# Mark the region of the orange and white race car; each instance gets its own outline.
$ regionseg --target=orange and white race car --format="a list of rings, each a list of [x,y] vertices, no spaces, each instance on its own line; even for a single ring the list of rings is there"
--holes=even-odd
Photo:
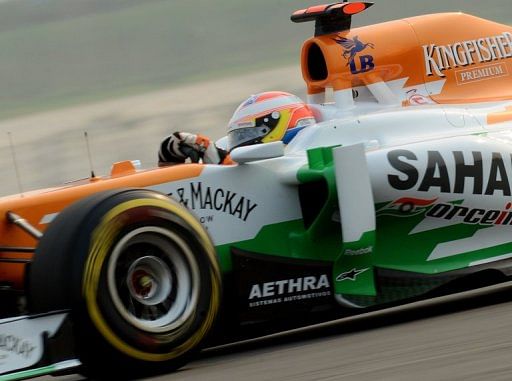
[[[289,328],[307,323],[507,280],[512,268],[512,27],[460,13],[427,15],[351,29],[351,17],[366,10],[372,3],[354,2],[316,6],[294,12],[292,22],[315,21],[315,36],[305,42],[302,51],[302,73],[307,87],[309,107],[313,110],[317,123],[301,130],[286,147],[280,142],[240,147],[229,152],[235,165],[184,164],[138,171],[130,161],[115,163],[109,176],[91,178],[66,185],[0,199],[0,377],[11,380],[72,369],[101,378],[133,377],[180,367],[202,346],[239,338],[261,327]]]

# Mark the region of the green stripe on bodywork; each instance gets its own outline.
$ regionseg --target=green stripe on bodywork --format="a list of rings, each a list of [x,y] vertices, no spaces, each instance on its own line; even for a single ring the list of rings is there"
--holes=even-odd
[[[78,360],[67,360],[62,362],[42,367],[25,370],[4,375],[0,375],[0,381],[9,381],[20,380],[42,376],[49,375],[61,370],[75,368],[81,365]]]
[[[375,266],[384,268],[428,274],[434,274],[466,267],[472,262],[496,255],[504,254],[512,250],[512,244],[503,245],[428,261],[429,256],[439,244],[471,237],[478,231],[491,226],[487,226],[464,224],[457,224],[413,234],[408,234],[426,217],[422,214],[410,217],[402,217],[382,216],[377,218],[377,228]]]
[[[18,372],[6,375],[0,376],[0,381],[6,381],[21,380],[50,374],[58,370],[54,365],[49,365],[51,366],[47,366],[39,368]]]
[[[221,267],[223,272],[232,270],[231,251],[232,247],[252,252],[256,252],[262,255],[281,256],[283,257],[305,259],[329,261],[334,261],[341,248],[341,236],[339,227],[339,223],[332,221],[323,223],[321,227],[317,226],[306,230],[302,220],[295,220],[271,225],[263,227],[254,239],[217,246],[217,251]]]
[[[343,253],[337,258],[333,268],[333,277],[336,294],[349,294],[375,296],[376,290],[373,270],[376,231],[367,231],[358,241],[352,242],[345,242],[343,245]],[[341,280],[337,279],[340,275],[352,271],[363,271],[352,279],[347,279]]]

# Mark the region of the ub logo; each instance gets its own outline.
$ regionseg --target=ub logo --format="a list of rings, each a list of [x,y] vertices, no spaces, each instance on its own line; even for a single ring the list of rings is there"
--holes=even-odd
[[[367,47],[374,48],[374,44],[370,43],[364,43],[357,38],[359,37],[355,35],[353,39],[342,37],[332,39],[343,48],[343,56],[347,61],[347,66],[350,66],[351,73],[355,74],[367,72],[374,69],[375,65],[373,61],[373,56],[369,55],[363,55],[359,56],[359,66],[357,62],[356,63],[357,54],[361,52],[367,48]]]

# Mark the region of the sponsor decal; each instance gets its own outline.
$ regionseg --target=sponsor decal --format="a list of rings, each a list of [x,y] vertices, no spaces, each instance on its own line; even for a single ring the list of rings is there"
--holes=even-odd
[[[415,165],[418,160],[417,155],[409,150],[400,149],[387,152],[387,157],[391,166],[401,174],[388,174],[387,178],[390,186],[397,190],[404,190],[415,189],[421,192],[428,192],[434,189],[442,193],[450,193],[461,194],[469,191],[475,195],[493,195],[498,192],[505,196],[511,196],[511,187],[509,179],[512,174],[508,173],[504,160],[512,161],[512,155],[508,154],[504,157],[498,152],[494,152],[484,160],[491,168],[484,176],[483,163],[483,153],[476,151],[471,152],[472,159],[468,160],[469,153],[461,151],[452,151],[450,157],[445,157],[438,151],[428,151],[425,171],[420,171]],[[450,178],[446,162],[450,164],[454,177]],[[467,190],[467,183],[472,183],[472,187]]]
[[[369,246],[367,247],[366,247],[358,249],[347,249],[344,251],[344,255],[353,256],[368,254],[371,254],[373,251],[373,246]]]
[[[464,206],[444,203],[440,203],[433,206],[427,211],[426,216],[436,218],[441,218],[447,220],[458,220],[462,223],[466,224],[491,225],[512,225],[512,212],[509,211],[512,206],[512,203],[508,202],[502,210],[489,210],[478,208],[469,208]]]
[[[512,33],[508,32],[504,32],[499,35],[479,38],[446,45],[438,45],[434,44],[424,45],[423,50],[427,77],[435,75],[441,77],[446,77],[444,71],[450,69],[458,67],[465,67],[471,65],[501,60],[512,57]]]
[[[420,93],[419,93],[417,89],[411,89],[406,92],[407,99],[404,103],[404,106],[419,106],[428,104],[432,104],[434,103],[429,96],[424,95]]]
[[[505,63],[497,63],[499,64],[488,65],[476,68],[464,70],[460,70],[456,71],[456,76],[457,84],[462,85],[475,82],[491,79],[498,77],[508,76],[509,75],[507,67]]]
[[[430,206],[434,204],[437,198],[431,199],[421,199],[408,197],[404,197],[389,203],[376,211],[376,216],[384,216],[409,217],[417,215],[422,213]]]
[[[191,182],[188,186],[179,188],[174,192],[169,193],[169,196],[172,196],[189,209],[194,210],[198,209],[216,211],[229,214],[245,222],[247,220],[258,205],[248,198],[228,189],[218,188],[207,186],[203,186],[202,182]]]
[[[386,205],[377,212],[377,216],[386,215],[397,217],[409,217],[424,213],[426,217],[436,218],[451,221],[458,223],[477,225],[512,225],[512,202],[508,202],[502,209],[494,209],[472,208],[461,205],[463,201],[459,201],[450,203],[439,203],[435,204],[436,199],[427,200],[411,198],[401,198]],[[404,209],[400,210],[402,206],[406,206]],[[416,210],[416,205],[420,206]]]
[[[330,295],[330,285],[326,273],[319,276],[308,276],[262,283],[252,285],[250,291],[248,298],[249,302],[249,307],[255,307],[265,305],[289,302],[299,300],[322,297]]]
[[[348,280],[355,281],[358,275],[365,272],[366,271],[370,268],[358,269],[353,268],[352,270],[340,274],[336,277],[336,281],[340,282],[343,281]]]
[[[11,334],[0,334],[0,350],[4,351],[23,357],[27,359],[31,357],[33,351],[36,347],[29,341],[16,336]]]
[[[252,120],[248,121],[235,123],[235,126],[238,128],[242,128],[255,127],[256,125],[256,124],[255,120]]]
[[[331,306],[335,303],[332,298],[332,262],[280,257],[247,252],[233,247],[231,247],[233,266],[234,285],[233,290],[236,294],[239,316],[242,321],[251,321],[263,319],[273,319],[279,316],[299,317],[301,313],[308,311],[313,307],[326,306]]]
[[[347,61],[347,66],[349,66],[352,74],[357,74],[367,72],[374,69],[375,65],[373,56],[369,55],[357,55],[364,50],[369,47],[373,49],[375,44],[369,43],[364,43],[359,40],[358,36],[354,36],[354,38],[352,39],[344,37],[339,37],[332,39],[343,48],[343,56]]]

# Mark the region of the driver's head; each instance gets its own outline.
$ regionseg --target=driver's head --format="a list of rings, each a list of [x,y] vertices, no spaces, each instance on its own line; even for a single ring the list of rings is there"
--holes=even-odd
[[[239,105],[229,122],[228,131],[228,150],[243,146],[261,143],[265,143],[282,140],[286,144],[303,128],[315,123],[315,119],[311,110],[301,99],[294,95],[285,92],[275,91],[253,95]]]

